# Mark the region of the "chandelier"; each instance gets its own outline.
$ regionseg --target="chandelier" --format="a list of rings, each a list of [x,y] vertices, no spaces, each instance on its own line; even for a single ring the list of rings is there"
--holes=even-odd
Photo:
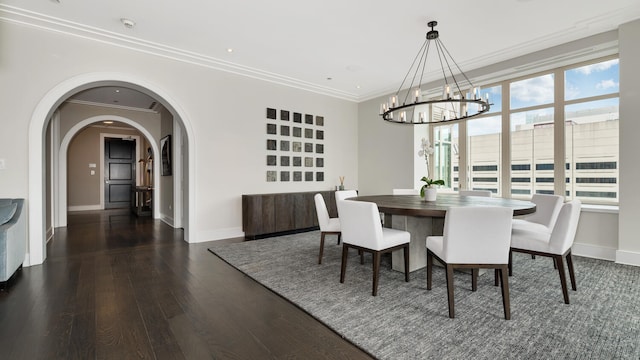
[[[413,61],[398,90],[387,103],[381,105],[380,114],[385,121],[403,124],[422,124],[448,122],[462,120],[477,116],[490,110],[490,105],[487,93],[484,100],[481,95],[479,87],[474,86],[455,61],[439,38],[439,32],[433,29],[437,25],[437,21],[432,21],[427,24],[432,29],[426,33],[426,39]],[[441,99],[433,99],[423,100],[422,87],[422,82],[425,71],[429,50],[432,43],[436,50],[443,77],[443,93]],[[403,90],[404,85],[413,71],[409,86]],[[454,70],[458,72],[454,76]]]

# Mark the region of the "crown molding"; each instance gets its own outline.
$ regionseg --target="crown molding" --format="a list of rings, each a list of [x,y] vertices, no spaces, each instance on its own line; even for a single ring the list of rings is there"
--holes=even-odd
[[[354,102],[358,102],[359,98],[357,94],[315,84],[298,79],[237,64],[202,54],[153,42],[147,41],[133,37],[85,25],[3,4],[0,4],[0,20],[23,25],[39,29],[98,42],[173,60],[248,77],[332,97]]]

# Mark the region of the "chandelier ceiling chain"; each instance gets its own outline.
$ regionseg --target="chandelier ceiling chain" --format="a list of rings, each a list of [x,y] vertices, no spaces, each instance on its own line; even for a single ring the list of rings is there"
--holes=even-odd
[[[418,51],[397,92],[391,97],[389,102],[381,105],[380,114],[385,121],[404,124],[424,124],[457,121],[474,117],[489,111],[490,105],[488,98],[482,99],[479,87],[474,86],[439,38],[439,32],[433,28],[437,25],[437,21],[432,21],[427,24],[432,29],[426,33],[426,39]],[[431,41],[434,43],[443,77],[443,96],[439,99],[422,100],[422,83],[426,68]],[[403,91],[404,86],[412,71],[414,71],[409,87]],[[458,74],[458,79],[454,73],[455,69]],[[417,86],[413,87],[419,77]],[[450,89],[452,84],[455,89]]]

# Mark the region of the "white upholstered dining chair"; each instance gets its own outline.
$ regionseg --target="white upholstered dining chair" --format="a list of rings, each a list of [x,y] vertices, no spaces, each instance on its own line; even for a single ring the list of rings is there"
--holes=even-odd
[[[512,208],[500,207],[451,207],[446,211],[443,236],[430,236],[426,237],[427,257],[427,289],[431,291],[433,261],[434,257],[444,265],[447,287],[449,314],[450,319],[455,317],[454,304],[454,269],[463,268],[472,270],[473,288],[475,292],[478,268],[497,269],[501,277],[503,306],[505,319],[510,319],[510,308],[508,278],[509,247],[511,236],[511,223],[513,212]]]
[[[492,195],[491,191],[487,190],[459,190],[459,195],[462,196],[476,196],[487,197],[491,197]]]
[[[357,197],[358,195],[356,190],[340,190],[335,192],[336,207],[339,202],[344,200],[344,199],[353,197]],[[340,216],[339,211],[339,206],[338,209],[338,216]]]
[[[382,254],[400,250],[404,250],[405,281],[409,282],[409,251],[410,233],[402,230],[383,228],[380,222],[378,208],[375,203],[359,201],[342,200],[338,203],[341,225],[343,246],[340,279],[340,283],[344,283],[346,270],[348,250],[353,247],[359,251],[373,253],[373,274],[372,295],[376,297],[378,288],[380,263]]]
[[[321,193],[317,193],[314,197],[316,211],[321,234],[319,256],[318,260],[318,264],[322,263],[323,252],[324,248],[324,242],[326,234],[333,235],[337,235],[338,239],[337,244],[340,244],[341,237],[341,233],[340,220],[337,218],[330,218],[324,199]]]
[[[567,288],[565,271],[563,261],[566,257],[572,288],[575,292],[576,286],[574,269],[571,254],[571,248],[573,244],[579,220],[581,208],[581,202],[576,199],[562,205],[556,222],[551,233],[546,233],[522,229],[513,229],[511,241],[511,252],[518,252],[549,257],[553,258],[559,273],[562,290],[565,304],[569,304],[569,297]],[[511,253],[509,267],[511,274],[512,264]]]
[[[534,194],[531,200],[536,206],[536,210],[534,213],[513,220],[512,228],[516,230],[530,231],[539,232],[547,235],[551,233],[556,222],[563,203],[563,197],[558,195],[540,194]],[[530,256],[535,260],[535,255]]]

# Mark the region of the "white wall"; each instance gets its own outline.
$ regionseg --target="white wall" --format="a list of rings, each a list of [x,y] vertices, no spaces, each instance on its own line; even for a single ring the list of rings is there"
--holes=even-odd
[[[0,106],[2,110],[0,140],[0,159],[6,159],[7,170],[0,170],[0,197],[25,197],[32,206],[42,201],[29,197],[29,147],[42,148],[41,144],[29,143],[30,124],[41,120],[33,119],[41,102],[70,80],[93,74],[114,73],[121,79],[129,79],[172,101],[171,107],[179,109],[189,140],[191,183],[193,187],[189,189],[191,212],[185,211],[189,216],[189,241],[196,242],[241,235],[241,194],[256,193],[325,190],[336,186],[338,176],[344,175],[348,186],[358,185],[357,158],[358,142],[357,107],[354,103],[287,87],[100,43],[0,21],[0,78],[5,86],[0,87]],[[325,116],[325,182],[266,183],[265,111],[267,107]],[[32,159],[42,158],[44,154],[32,151]],[[34,209],[33,218],[42,215],[41,209]],[[31,179],[32,184],[38,184],[41,179]],[[40,249],[32,248],[36,257]],[[42,236],[30,228],[36,237]]]
[[[477,69],[466,73],[473,79],[479,78],[491,82],[500,81],[515,75],[524,76],[518,68],[529,68],[529,72],[540,71],[541,67],[530,67],[526,64],[540,62],[544,59],[553,58],[562,59],[544,66],[549,68],[581,61],[569,55],[563,58],[563,53],[570,54],[585,49],[596,49],[591,58],[611,54],[611,45],[618,39],[620,52],[620,180],[620,204],[619,215],[614,211],[587,210],[582,212],[573,250],[574,254],[602,258],[630,264],[640,265],[640,190],[635,180],[640,178],[640,166],[636,166],[640,143],[635,138],[640,132],[640,123],[637,119],[637,99],[640,95],[640,72],[636,69],[640,60],[640,20],[621,26],[619,40],[616,32],[610,32],[549,49],[481,69]],[[380,106],[388,97],[383,97],[358,104],[360,133],[359,156],[359,187],[365,194],[390,193],[393,188],[413,187],[418,174],[414,164],[417,148],[415,140],[423,135],[414,135],[410,126],[385,123],[378,114]],[[416,131],[421,131],[419,126],[415,126]]]
[[[640,19],[620,26],[619,31],[620,65],[620,192],[619,238],[617,258],[619,262],[634,264],[640,264],[640,188],[637,183],[640,178],[640,169],[638,157],[640,150],[640,143],[637,138],[640,133],[640,121],[638,121],[638,100],[640,96],[640,71],[637,66],[640,62]]]

